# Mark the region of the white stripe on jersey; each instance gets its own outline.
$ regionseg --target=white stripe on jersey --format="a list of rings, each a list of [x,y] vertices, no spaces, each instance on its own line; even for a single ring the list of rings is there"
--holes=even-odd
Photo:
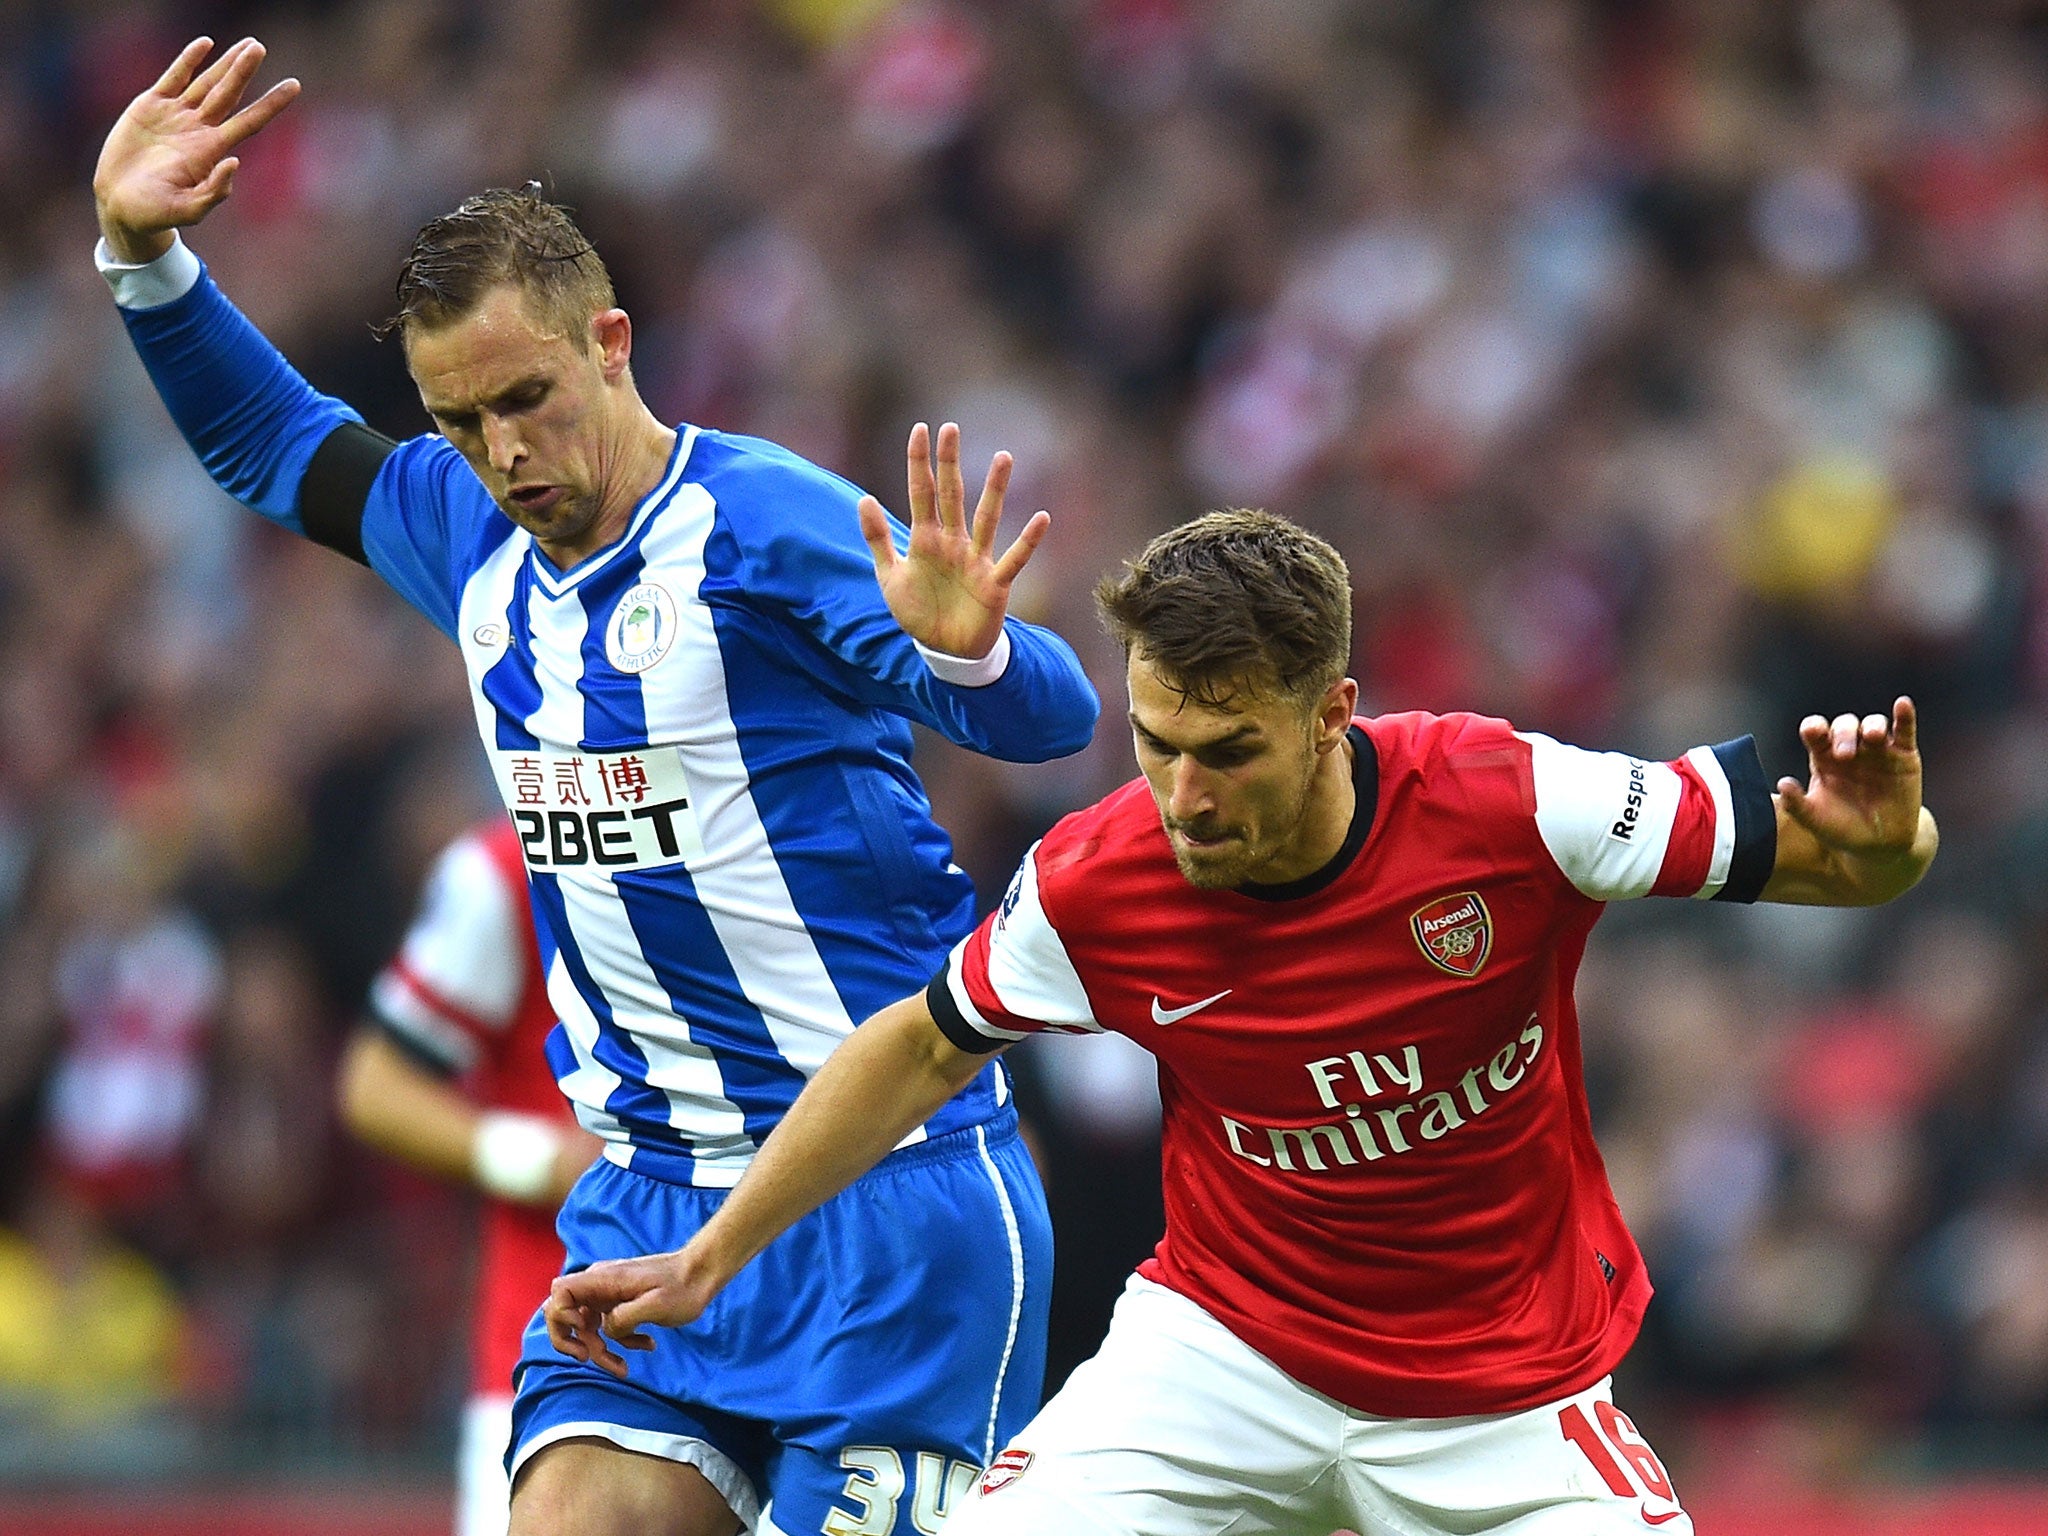
[[[558,1084],[584,1128],[605,1140],[604,1155],[621,1166],[630,1166],[632,1148],[620,1123],[601,1107],[624,1080],[596,1060],[594,1049],[599,1033],[599,1023],[576,986],[565,959],[558,952],[550,968],[546,983],[549,999],[563,1025],[578,1064],[570,1073],[558,1077]]]
[[[575,869],[555,875],[567,920],[585,967],[602,978],[614,1025],[627,1033],[647,1062],[646,1084],[668,1099],[668,1124],[685,1131],[694,1162],[692,1184],[730,1188],[753,1151],[740,1108],[725,1096],[722,1073],[711,1050],[694,1039],[667,992],[649,966],[627,911],[609,876]]]
[[[1694,895],[1695,899],[1709,899],[1718,894],[1728,879],[1734,851],[1736,826],[1732,787],[1721,762],[1710,747],[1700,746],[1688,751],[1686,759],[1700,775],[1711,793],[1714,806],[1714,844],[1705,883]]]
[[[498,740],[498,713],[483,691],[482,678],[502,659],[507,642],[506,621],[517,579],[533,543],[530,533],[515,529],[470,577],[463,587],[458,607],[457,638],[470,678],[470,693],[483,743],[489,746]]]
[[[690,864],[691,883],[747,1001],[758,1011],[778,1054],[808,1080],[854,1025],[789,891],[753,795],[739,745],[710,608],[699,601],[679,603],[677,654],[640,677],[649,740],[690,744],[690,799],[707,856]],[[704,552],[714,524],[715,504],[701,486],[684,486],[661,521],[641,544],[644,564],[694,597],[706,576]],[[749,1142],[726,1152],[743,1160],[753,1151]],[[923,1140],[920,1126],[902,1144]]]
[[[1569,746],[1540,733],[1516,732],[1531,748],[1537,823],[1543,842],[1558,866],[1577,889],[1595,900],[1631,899],[1648,895],[1658,878],[1681,802],[1683,781],[1667,763]]]
[[[1004,897],[999,916],[990,928],[988,982],[1000,1007],[1009,1014],[1069,1032],[1100,1033],[1103,1027],[1094,1019],[1089,998],[1058,934],[1041,907],[1036,868],[1037,843],[1032,845]],[[949,985],[967,1017],[995,1039],[1014,1040],[1024,1036],[988,1022],[964,995],[966,989],[958,974],[960,949],[948,970]]]
[[[583,646],[590,623],[582,601],[573,594],[551,598],[537,578],[528,588],[527,624],[540,703],[523,723],[544,748],[573,751],[585,734],[585,702],[579,688],[584,674]],[[543,563],[538,557],[533,562],[537,573]]]

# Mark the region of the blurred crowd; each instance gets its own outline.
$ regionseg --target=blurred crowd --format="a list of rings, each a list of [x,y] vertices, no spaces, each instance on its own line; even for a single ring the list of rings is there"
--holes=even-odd
[[[1478,708],[1586,745],[1664,754],[1754,731],[1770,773],[1798,770],[1797,718],[1917,698],[1944,852],[1921,891],[1875,914],[1633,906],[1597,934],[1581,987],[1592,1098],[1607,1160],[1661,1292],[1622,1390],[1671,1461],[1759,1452],[1826,1472],[1961,1454],[2048,1464],[2048,20],[2019,0],[327,0],[219,5],[50,0],[0,7],[0,715],[0,1477],[439,1447],[460,1389],[466,1208],[336,1136],[332,1058],[436,848],[489,801],[455,654],[367,575],[233,507],[191,462],[133,360],[92,263],[91,167],[104,129],[193,32],[260,35],[306,96],[246,151],[233,201],[192,240],[231,294],[311,378],[396,436],[427,428],[393,347],[370,337],[416,225],[481,186],[536,179],[580,212],[635,319],[635,376],[662,416],[774,437],[901,504],[901,443],[912,419],[959,419],[969,457],[1015,452],[1014,509],[1055,515],[1019,603],[1075,641],[1111,707],[1083,758],[1034,770],[919,749],[941,816],[986,895],[1051,819],[1129,776],[1119,661],[1092,620],[1092,580],[1161,528],[1212,505],[1264,505],[1309,523],[1347,554],[1358,591],[1357,669],[1370,710]],[[1156,1107],[1147,1059],[1115,1040],[1038,1042],[1020,1053],[1062,1240],[1054,1376],[1092,1349],[1120,1276],[1157,1236]]]

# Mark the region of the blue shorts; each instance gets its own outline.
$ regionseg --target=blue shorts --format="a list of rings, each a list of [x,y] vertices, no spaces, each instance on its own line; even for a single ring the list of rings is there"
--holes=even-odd
[[[1051,1234],[1042,1189],[1008,1106],[993,1120],[893,1153],[867,1175],[791,1228],[742,1271],[695,1324],[647,1330],[652,1352],[626,1352],[627,1382],[555,1352],[538,1317],[528,1326],[517,1373],[509,1467],[513,1474],[538,1450],[559,1440],[590,1436],[697,1466],[751,1529],[788,1536],[913,1536],[931,1530],[1040,1405],[1051,1276]],[[575,1188],[558,1219],[570,1272],[601,1260],[678,1249],[718,1207],[728,1192],[675,1185],[600,1160]]]

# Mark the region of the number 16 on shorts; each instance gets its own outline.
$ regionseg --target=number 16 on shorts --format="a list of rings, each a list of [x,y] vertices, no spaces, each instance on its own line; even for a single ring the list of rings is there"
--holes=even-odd
[[[1569,1402],[1558,1411],[1558,1424],[1564,1439],[1577,1447],[1615,1496],[1642,1500],[1641,1518],[1650,1527],[1671,1523],[1681,1515],[1672,1481],[1655,1453],[1627,1416],[1605,1399],[1593,1399],[1591,1419],[1578,1401]]]

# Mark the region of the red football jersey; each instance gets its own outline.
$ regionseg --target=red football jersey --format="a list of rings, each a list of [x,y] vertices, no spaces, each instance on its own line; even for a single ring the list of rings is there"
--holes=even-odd
[[[546,995],[517,834],[508,820],[499,817],[458,839],[442,853],[429,877],[419,910],[398,954],[371,987],[371,1009],[377,1020],[415,1054],[447,1075],[463,1077],[471,1094],[486,1107],[575,1121],[544,1059],[544,1043],[557,1017]],[[480,1240],[479,1276],[472,1349],[472,1390],[489,1394],[509,1393],[524,1329],[562,1267],[564,1254],[551,1211],[486,1197]]]
[[[1142,779],[1060,822],[1031,850],[999,909],[960,945],[929,993],[941,1027],[964,1048],[987,1050],[1042,1029],[1128,1034],[1159,1058],[1167,1231],[1141,1273],[1188,1296],[1301,1382],[1363,1412],[1389,1416],[1456,1416],[1530,1408],[1589,1386],[1613,1368],[1634,1338],[1651,1289],[1595,1149],[1583,1087],[1572,979],[1604,900],[1653,894],[1755,900],[1775,860],[1775,813],[1749,738],[1660,763],[1573,748],[1481,716],[1404,714],[1356,721],[1350,736],[1359,805],[1345,846],[1324,870],[1286,886],[1201,890],[1184,881]]]

